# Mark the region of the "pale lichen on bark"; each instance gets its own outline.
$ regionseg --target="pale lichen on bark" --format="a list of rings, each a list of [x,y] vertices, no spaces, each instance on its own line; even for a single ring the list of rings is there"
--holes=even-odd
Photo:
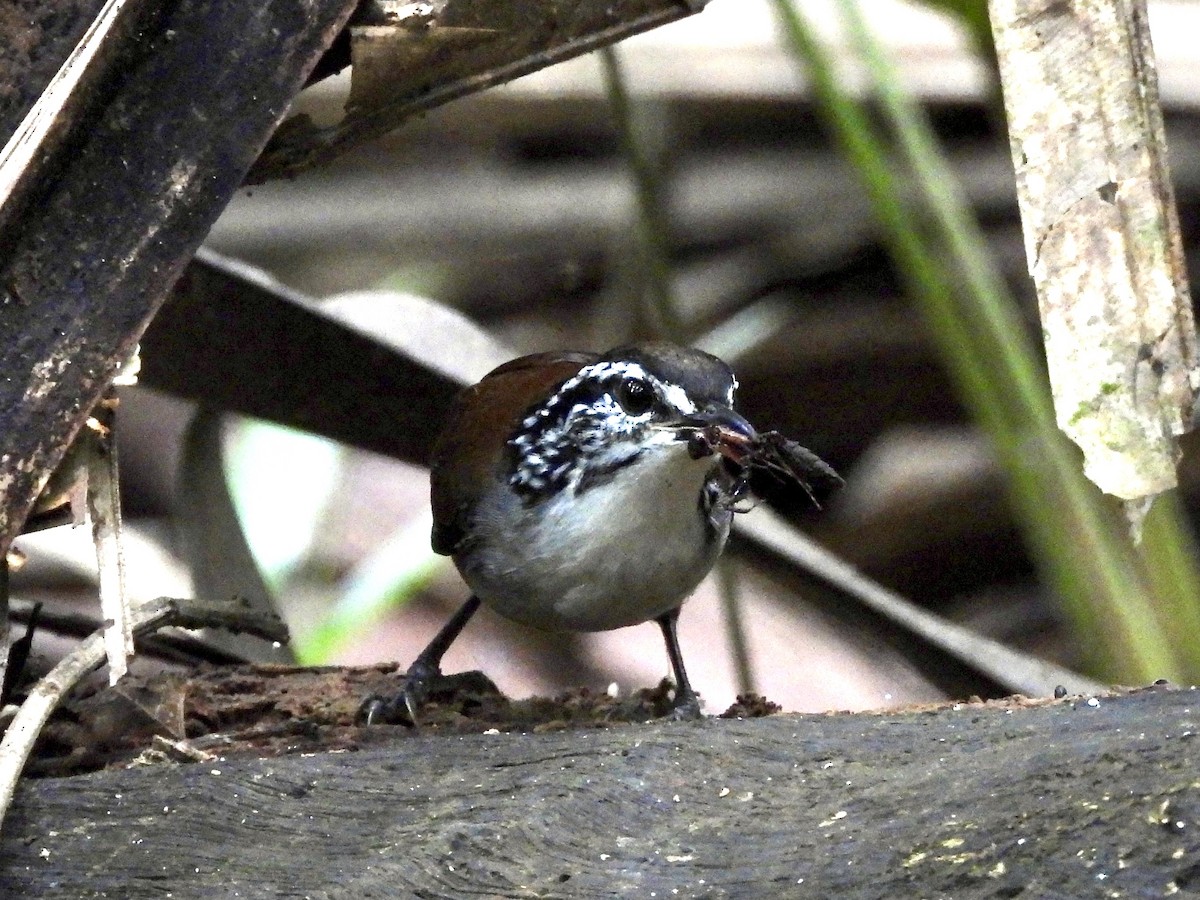
[[[1106,492],[1128,501],[1157,494],[1176,485],[1177,436],[1190,428],[1200,375],[1197,369],[1195,332],[1172,191],[1167,173],[1165,140],[1144,0],[991,0],[990,9],[1000,63],[1029,267],[1036,284],[1058,425],[1084,450],[1086,474]]]

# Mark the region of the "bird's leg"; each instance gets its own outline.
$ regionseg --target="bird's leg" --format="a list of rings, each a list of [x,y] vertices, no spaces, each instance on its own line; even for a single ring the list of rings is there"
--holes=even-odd
[[[430,684],[442,676],[440,666],[443,656],[481,605],[478,596],[472,595],[445,624],[410,666],[405,675],[404,687],[399,693],[391,697],[375,695],[368,696],[359,707],[358,720],[368,725],[383,722],[399,722],[407,724],[416,724],[416,711],[428,694]]]
[[[687,720],[698,719],[702,717],[699,698],[689,681],[684,664],[677,633],[677,622],[680,612],[679,606],[655,618],[662,632],[676,682],[676,690],[670,717],[679,720]]]

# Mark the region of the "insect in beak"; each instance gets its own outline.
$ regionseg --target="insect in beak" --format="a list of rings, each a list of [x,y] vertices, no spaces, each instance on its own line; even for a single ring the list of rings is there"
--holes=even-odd
[[[695,413],[686,420],[687,428],[682,430],[688,442],[689,454],[696,459],[716,453],[736,464],[743,465],[755,450],[758,442],[757,432],[749,422],[733,410],[726,407],[712,407]]]

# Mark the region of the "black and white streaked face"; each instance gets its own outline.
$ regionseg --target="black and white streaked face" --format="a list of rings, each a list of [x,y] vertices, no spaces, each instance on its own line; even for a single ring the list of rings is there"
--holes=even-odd
[[[530,411],[508,443],[513,455],[509,485],[530,503],[570,488],[575,494],[637,460],[641,455],[687,440],[687,420],[702,410],[717,407],[732,409],[737,382],[730,368],[720,360],[702,352],[668,345],[649,344],[613,350],[599,361],[586,366],[562,384],[544,404]]]

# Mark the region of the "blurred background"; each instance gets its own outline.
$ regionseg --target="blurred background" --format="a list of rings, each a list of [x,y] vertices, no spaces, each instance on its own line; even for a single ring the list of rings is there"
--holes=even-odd
[[[856,169],[847,162],[820,96],[770,0],[713,0],[703,13],[620,43],[612,66],[594,53],[447,105],[320,169],[241,192],[213,229],[207,246],[265,269],[287,286],[318,298],[365,291],[393,291],[430,298],[470,316],[517,353],[556,348],[599,349],[658,334],[700,346],[730,361],[740,379],[739,409],[761,429],[777,429],[830,461],[848,483],[824,508],[787,511],[810,535],[875,579],[947,618],[1066,666],[1097,672],[1089,642],[1039,563],[992,437],[980,429],[946,359],[946,338],[937,336]],[[228,417],[224,429],[226,475],[250,546],[305,662],[353,664],[412,659],[467,593],[450,562],[430,552],[427,471],[263,423]],[[723,566],[686,605],[680,627],[685,659],[711,713],[751,686],[788,710],[871,709],[966,695],[986,687],[943,671],[921,646],[745,542],[733,541]],[[983,247],[1012,294],[1021,339],[1040,334],[1016,206],[1011,160],[981,3],[871,1],[868,26],[894,63],[900,84],[919,102],[981,231]],[[657,683],[670,670],[654,624],[598,635],[545,635],[510,624],[484,609],[448,654],[445,670],[484,669],[512,697],[582,686],[628,690]],[[191,577],[176,548],[180,441],[195,409],[176,398],[137,387],[122,389],[118,436],[133,598],[191,593]],[[1150,11],[1185,246],[1193,257],[1200,200],[1200,2],[1151,0]],[[60,528],[18,540],[29,561],[11,580],[16,599],[95,614],[94,557],[87,528]],[[832,1],[794,4],[831,56],[836,83],[875,121],[888,118]],[[297,106],[323,123],[338,120],[350,85],[345,72],[305,91]],[[668,314],[652,300],[654,253],[666,261]],[[1182,466],[1184,506],[1194,511],[1197,485],[1194,454]],[[48,633],[34,647],[42,661],[58,652]],[[738,600],[734,627],[720,585]]]

